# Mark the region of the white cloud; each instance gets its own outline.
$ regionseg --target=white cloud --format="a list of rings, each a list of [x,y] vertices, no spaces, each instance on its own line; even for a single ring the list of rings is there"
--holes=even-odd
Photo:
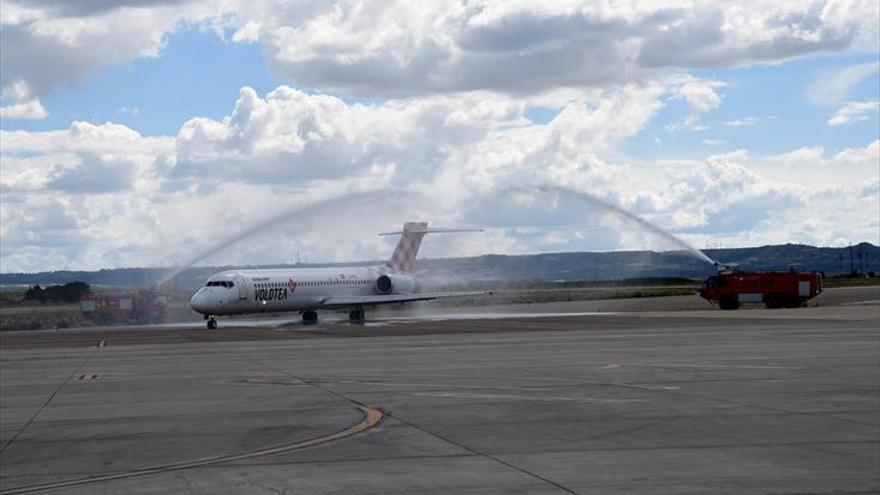
[[[105,66],[126,63],[138,57],[155,57],[160,55],[166,36],[180,25],[199,23],[222,17],[227,11],[221,4],[180,2],[142,2],[135,0],[128,2],[53,2],[11,0],[2,2],[3,55],[0,65],[0,85],[5,95],[17,84],[26,83],[33,98],[42,98],[59,85],[76,81],[91,71]]]
[[[876,140],[863,147],[846,148],[830,154],[823,146],[802,147],[789,152],[767,157],[756,162],[756,167],[760,167],[763,175],[769,180],[794,184],[807,190],[819,190],[848,188],[878,179],[880,158],[880,140]]]
[[[147,192],[152,186],[153,181],[150,171],[155,155],[171,148],[172,138],[143,137],[135,131],[121,125],[109,123],[98,125],[82,122],[73,122],[68,130],[36,132],[0,130],[0,138],[2,142],[3,174],[0,178],[0,186],[5,192],[16,193],[46,192],[52,195],[63,194],[126,192],[130,191]]]
[[[389,187],[425,190],[426,201],[421,207],[399,208],[394,219],[402,221],[431,204],[442,205],[431,212],[431,221],[453,224],[476,193],[528,178],[565,181],[585,186],[608,184],[617,168],[600,159],[596,154],[637,133],[659,107],[663,86],[651,85],[612,90],[570,103],[548,125],[536,126],[523,117],[523,101],[484,93],[389,101],[367,105],[281,87],[263,97],[244,87],[230,115],[222,120],[195,118],[184,124],[176,137],[148,138],[122,125],[75,122],[67,131],[1,131],[4,172],[0,181],[3,193],[6,235],[23,241],[4,245],[4,265],[26,267],[33,263],[75,263],[91,267],[153,263],[169,259],[168,252],[185,253],[292,206],[359,190]],[[64,245],[46,241],[36,228],[25,230],[25,219],[15,215],[50,197],[66,199],[69,215],[79,227],[77,241]],[[305,251],[324,253],[324,259],[385,257],[384,243],[342,243],[340,238],[309,234],[304,226],[296,237]],[[279,251],[245,251],[264,263],[292,257],[294,246],[289,240],[273,244]],[[355,208],[363,212],[394,206],[396,194],[388,192],[388,200]],[[363,226],[389,227],[358,217],[349,235],[362,234]],[[473,249],[486,246],[476,241],[463,247]]]
[[[876,166],[880,161],[880,139],[874,141],[864,148],[851,148],[840,151],[834,155],[832,161],[836,163],[855,165],[871,165]]]
[[[683,85],[680,91],[681,96],[686,100],[692,110],[696,113],[705,113],[718,107],[721,102],[721,98],[714,89],[725,85],[718,81],[692,81]]]
[[[130,115],[136,117],[140,111],[139,107],[135,106],[127,107],[129,106],[122,106],[115,109],[116,114],[125,114]]]
[[[0,99],[6,100],[10,103],[0,106],[0,118],[13,119],[41,119],[47,117],[48,113],[43,107],[39,100],[34,98],[29,85],[24,80],[19,80],[0,90]]]
[[[3,143],[2,153],[41,152],[53,152],[60,153],[74,151],[86,151],[140,153],[148,154],[155,151],[156,147],[160,147],[170,142],[170,137],[143,137],[138,132],[123,125],[111,123],[97,124],[80,121],[73,121],[68,130],[35,132],[16,130],[0,130],[0,137]]]
[[[26,102],[0,106],[0,118],[13,119],[42,119],[48,116],[48,112],[43,107],[39,100],[31,100]]]
[[[880,62],[868,62],[847,67],[832,73],[824,73],[808,87],[807,94],[812,101],[818,104],[835,104],[847,98],[854,87],[866,78],[876,74],[880,69]]]
[[[854,122],[866,120],[870,118],[880,110],[880,101],[851,101],[846,103],[827,121],[827,125],[832,126],[846,125]]]
[[[176,30],[195,25],[216,31],[231,42],[260,43],[270,68],[285,81],[301,87],[351,95],[389,97],[482,90],[532,96],[563,88],[604,88],[664,76],[689,67],[728,67],[777,62],[802,55],[876,46],[878,9],[876,1],[759,2],[717,3],[702,0],[617,3],[613,6],[585,1],[477,2],[462,3],[452,0],[424,3],[376,1],[302,2],[294,4],[216,0],[205,2],[132,0],[120,2],[92,1],[60,3],[37,0],[7,0],[2,11],[4,42],[0,88],[8,88],[17,81],[26,81],[37,98],[100,67],[127,63],[136,58],[160,56],[166,38]]]
[[[775,118],[772,116],[750,116],[736,119],[729,120],[724,122],[724,125],[730,127],[750,127],[758,125]]]
[[[609,6],[583,2],[432,2],[429,6],[400,2],[340,2],[316,11],[275,12],[247,25],[242,39],[260,38],[272,67],[289,81],[303,86],[327,88],[356,95],[400,95],[481,89],[530,94],[558,87],[601,87],[641,79],[681,67],[728,67],[780,61],[805,54],[845,49],[864,32],[873,33],[876,5],[868,0],[841,9],[836,3],[788,2],[769,5],[764,2],[729,3],[689,2],[632,2]]]
[[[6,99],[10,99],[14,101],[24,101],[32,99],[32,93],[28,84],[22,80],[18,80],[0,90],[0,98]]]
[[[815,146],[811,147],[804,147],[772,157],[772,160],[792,165],[813,166],[823,162],[824,149],[822,146]]]
[[[717,146],[723,144],[724,141],[719,139],[703,139],[701,142],[706,145],[713,146]]]
[[[716,88],[723,87],[727,84],[721,81],[701,80],[690,78],[679,89],[677,97],[685,100],[690,110],[689,114],[683,120],[671,123],[666,127],[671,133],[683,129],[695,131],[704,131],[710,128],[701,123],[700,119],[702,115],[719,107],[723,97],[716,92]]]
[[[848,149],[826,157],[820,147],[806,148],[772,157],[753,157],[744,150],[707,157],[705,162],[675,162],[669,164],[672,183],[653,197],[654,209],[669,211],[657,217],[663,225],[676,225],[680,231],[691,232],[685,237],[698,245],[744,246],[776,243],[799,242],[816,245],[830,245],[841,239],[857,242],[865,241],[879,242],[880,233],[876,227],[880,198],[865,192],[871,190],[864,185],[880,181],[880,172],[876,165],[880,159],[880,141],[876,141],[863,148]],[[809,157],[809,163],[795,163],[796,156]]]
[[[771,64],[802,55],[877,46],[877,1],[838,1],[714,3],[701,0],[615,3],[613,8],[600,2],[304,2],[285,4],[223,0],[199,2],[153,0],[58,2],[46,0],[8,0],[0,11],[4,48],[0,73],[4,118],[45,117],[44,95],[101,67],[160,55],[169,34],[192,26],[215,31],[229,43],[258,43],[274,74],[302,89],[282,86],[264,96],[244,87],[225,118],[192,117],[174,136],[147,137],[122,124],[73,122],[68,129],[38,132],[0,130],[2,160],[0,226],[3,270],[27,270],[70,265],[87,268],[168,263],[278,212],[352,191],[383,190],[342,213],[312,209],[276,229],[270,243],[260,239],[229,252],[256,263],[293,259],[298,248],[314,261],[385,257],[388,244],[369,234],[395,221],[417,217],[448,224],[483,222],[510,227],[463,240],[433,240],[424,247],[427,256],[564,249],[639,247],[641,230],[616,230],[587,205],[575,202],[514,204],[512,209],[492,208],[510,200],[497,192],[513,185],[548,183],[567,185],[633,209],[697,243],[718,242],[734,245],[792,241],[826,243],[845,238],[876,239],[876,194],[878,142],[828,155],[823,147],[806,147],[775,157],[754,157],[744,150],[696,159],[641,163],[621,155],[621,142],[638,134],[669,99],[684,101],[689,113],[675,129],[706,130],[700,118],[722,105],[721,81],[699,80],[683,73],[686,69]],[[827,94],[843,94],[874,68],[857,66],[826,87]],[[527,107],[546,107],[559,112],[546,124],[536,125],[524,116]],[[421,204],[402,206],[394,187],[423,191]],[[725,122],[730,127],[755,125],[770,117],[746,117]],[[380,96],[370,104],[331,95]],[[853,121],[866,115],[857,108],[839,118]],[[594,221],[607,231],[583,235]],[[540,230],[543,220],[559,223],[552,230]],[[138,109],[119,107],[119,114],[136,115]],[[319,226],[308,220],[336,216]]]
[[[371,174],[378,178],[392,169],[399,180],[419,178],[432,171],[452,147],[466,145],[476,137],[498,127],[525,124],[522,102],[485,94],[478,94],[405,100],[393,100],[377,105],[349,104],[338,98],[324,95],[310,95],[290,87],[280,87],[261,99],[251,88],[242,88],[232,114],[222,121],[201,118],[193,119],[183,125],[178,135],[174,154],[165,158],[169,176],[175,180],[203,182],[237,180],[255,183],[298,183],[304,181]]]
[[[481,92],[363,104],[281,87],[263,97],[245,87],[225,119],[190,119],[174,137],[146,137],[123,125],[74,122],[67,131],[2,131],[2,260],[4,270],[30,270],[69,265],[86,268],[160,264],[181,261],[200,249],[264,219],[310,203],[356,191],[387,188],[363,201],[349,195],[340,211],[327,208],[289,215],[290,223],[219,254],[206,262],[274,262],[296,258],[297,249],[313,261],[385,258],[390,245],[370,234],[407,219],[424,218],[438,224],[479,224],[498,227],[484,237],[425,243],[425,256],[573,249],[665,248],[637,229],[610,220],[587,203],[513,203],[499,191],[508,187],[546,183],[566,185],[632,209],[702,246],[709,242],[742,245],[793,241],[826,244],[840,238],[875,239],[870,228],[878,198],[867,185],[877,181],[880,141],[828,155],[822,147],[807,147],[774,157],[755,157],[743,150],[691,160],[642,163],[619,157],[619,143],[639,133],[677,87],[652,83],[592,92],[570,102],[548,124],[536,125],[524,118],[523,100]],[[418,200],[406,202],[395,189],[421,190]]]

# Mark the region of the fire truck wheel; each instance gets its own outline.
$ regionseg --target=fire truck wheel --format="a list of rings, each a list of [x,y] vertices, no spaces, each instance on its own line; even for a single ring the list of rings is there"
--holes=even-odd
[[[797,308],[801,306],[801,303],[799,299],[793,296],[790,296],[785,299],[784,304],[785,308]]]
[[[771,309],[775,309],[783,307],[782,299],[778,295],[774,294],[768,294],[765,300],[765,304],[766,308]]]
[[[739,309],[740,305],[739,301],[734,297],[726,297],[719,300],[719,307],[724,310],[734,310]]]

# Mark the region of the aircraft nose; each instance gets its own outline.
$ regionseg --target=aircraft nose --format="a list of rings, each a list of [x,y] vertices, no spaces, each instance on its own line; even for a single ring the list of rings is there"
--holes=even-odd
[[[206,314],[208,311],[208,306],[207,295],[201,290],[192,296],[191,301],[191,305],[192,309],[199,313]]]

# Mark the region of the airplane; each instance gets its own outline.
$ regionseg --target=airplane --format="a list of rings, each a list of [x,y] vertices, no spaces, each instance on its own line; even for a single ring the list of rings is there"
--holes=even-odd
[[[355,267],[258,269],[228,270],[214,274],[192,297],[191,306],[193,310],[204,315],[209,330],[217,329],[216,316],[271,312],[301,311],[303,324],[316,324],[318,319],[317,310],[350,308],[349,318],[352,323],[364,323],[366,306],[478,295],[484,292],[418,292],[418,284],[413,272],[416,257],[423,237],[429,233],[478,232],[482,229],[428,228],[428,222],[406,222],[401,231],[383,233],[378,235],[401,235],[389,261],[379,266]]]

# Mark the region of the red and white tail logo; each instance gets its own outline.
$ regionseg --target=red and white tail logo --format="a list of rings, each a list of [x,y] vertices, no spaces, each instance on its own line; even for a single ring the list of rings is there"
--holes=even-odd
[[[406,222],[401,233],[401,237],[390,259],[389,264],[393,269],[402,272],[408,272],[412,270],[422,240],[427,231],[427,222]]]
[[[423,238],[428,233],[476,232],[482,229],[445,229],[441,228],[427,229],[428,222],[406,222],[401,231],[385,233],[379,235],[402,235],[388,263],[391,268],[400,272],[408,272],[412,270],[415,264],[415,260]]]

